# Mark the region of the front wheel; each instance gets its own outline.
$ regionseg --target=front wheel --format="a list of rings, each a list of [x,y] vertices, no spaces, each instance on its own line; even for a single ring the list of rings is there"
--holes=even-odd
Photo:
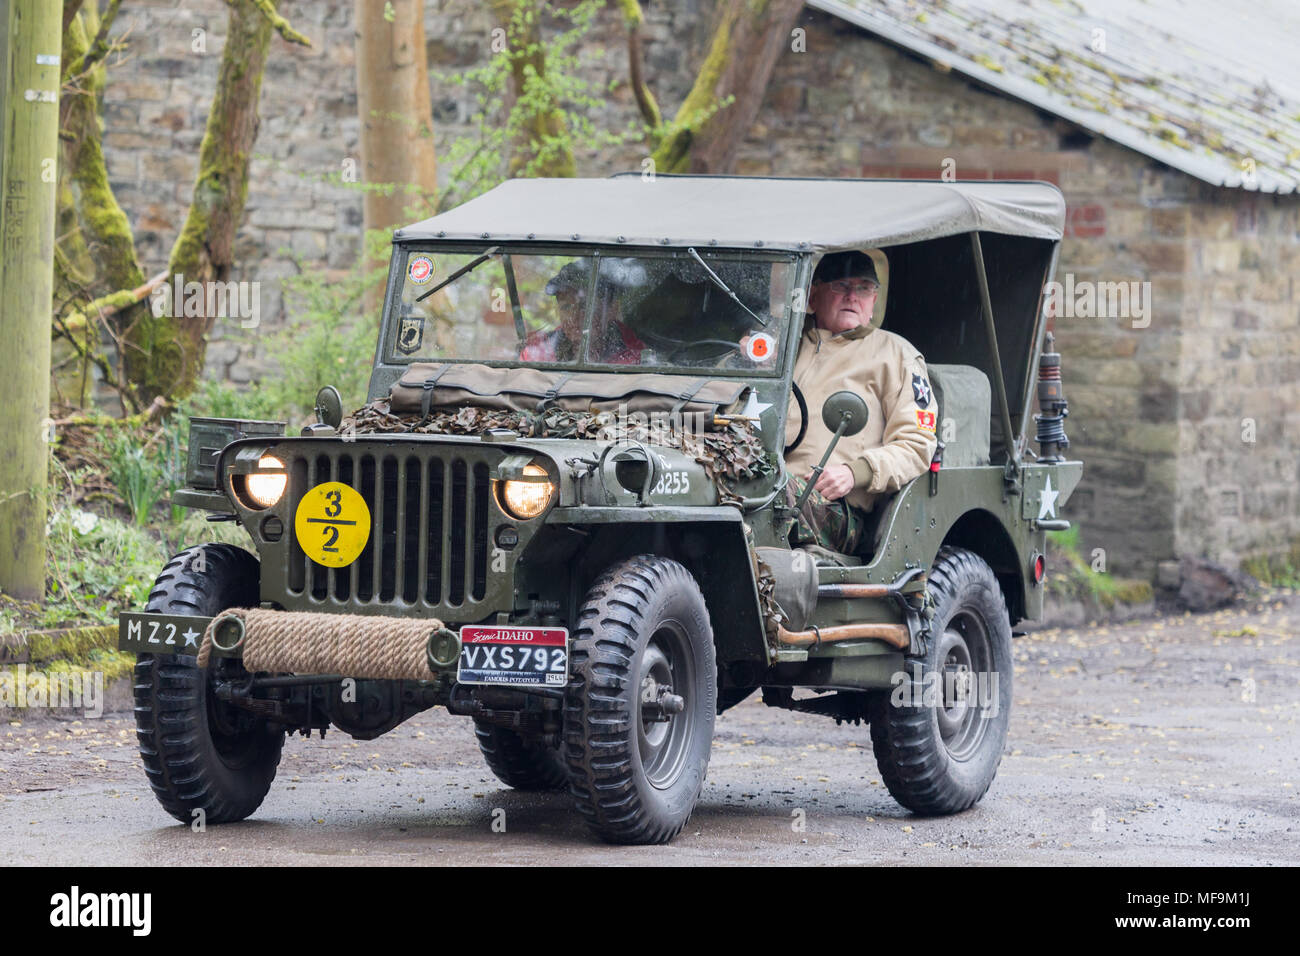
[[[571,790],[579,811],[596,834],[609,842],[627,844],[664,844],[682,831],[701,793],[708,765],[716,709],[717,677],[711,623],[702,593],[692,575],[680,563],[657,555],[639,555],[614,564],[593,584],[578,615],[571,651],[571,679],[566,695],[565,738]]]
[[[906,808],[920,814],[943,815],[964,811],[980,800],[992,783],[1001,758],[1009,724],[1013,670],[1009,616],[999,583],[991,568],[972,551],[949,547],[942,548],[930,573],[929,586],[935,610],[925,655],[905,657],[905,671],[896,677],[894,691],[873,694],[870,704],[870,728],[873,747],[880,773],[892,796]]]
[[[236,662],[214,658],[209,670],[199,669],[195,655],[144,655],[134,670],[134,705],[139,750],[151,787],[164,810],[182,822],[224,823],[245,819],[261,805],[276,774],[285,735],[281,727],[216,699],[212,691],[212,675],[218,666],[242,667]],[[232,607],[255,607],[259,599],[259,561],[247,551],[227,544],[207,544],[180,552],[162,569],[145,610],[161,613],[212,617]]]

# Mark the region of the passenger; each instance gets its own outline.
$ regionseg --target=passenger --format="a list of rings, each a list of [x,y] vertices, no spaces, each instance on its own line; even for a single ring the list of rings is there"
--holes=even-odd
[[[843,436],[800,512],[791,540],[794,545],[816,544],[841,553],[855,553],[860,546],[865,514],[885,495],[895,491],[927,470],[938,442],[935,432],[937,409],[922,356],[905,338],[870,326],[879,285],[872,259],[864,253],[853,251],[824,255],[814,272],[807,315],[793,377],[806,400],[810,419],[804,439],[785,461],[791,477],[786,488],[787,503],[793,507],[834,434],[824,426],[820,412],[825,399],[839,390],[849,390],[864,397],[869,411],[867,426],[855,436]],[[798,434],[801,413],[793,399],[787,421],[787,444]]]
[[[520,360],[542,362],[571,362],[581,359],[582,337],[590,263],[584,259],[566,264],[545,286],[545,294],[554,296],[560,323],[555,328],[536,330],[525,339],[519,354]],[[604,364],[639,364],[645,345],[621,320],[621,309],[614,281],[606,276],[603,267],[596,283],[597,307],[593,321],[591,361]]]

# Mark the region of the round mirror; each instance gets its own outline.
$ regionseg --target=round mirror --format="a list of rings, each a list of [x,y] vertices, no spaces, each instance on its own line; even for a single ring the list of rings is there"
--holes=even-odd
[[[334,386],[325,386],[318,391],[315,401],[315,413],[319,421],[336,429],[340,426],[343,417],[342,402],[340,394]]]
[[[847,436],[855,435],[866,426],[868,419],[868,409],[864,399],[851,391],[841,390],[831,395],[823,404],[822,415],[824,425],[833,432],[840,427],[841,421],[847,420],[842,435]]]

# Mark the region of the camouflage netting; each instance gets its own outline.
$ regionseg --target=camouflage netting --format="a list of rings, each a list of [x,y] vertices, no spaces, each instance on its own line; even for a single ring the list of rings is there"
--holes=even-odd
[[[727,419],[715,430],[697,431],[672,427],[669,423],[635,417],[624,422],[613,412],[573,412],[554,408],[535,413],[486,409],[467,405],[458,409],[435,409],[427,419],[415,414],[398,415],[390,411],[388,399],[378,399],[351,413],[340,426],[343,433],[422,433],[456,435],[477,435],[490,429],[510,429],[524,437],[569,438],[596,440],[630,440],[679,449],[699,462],[717,486],[722,500],[738,500],[725,483],[747,481],[776,471],[762,445],[760,435],[749,420]]]

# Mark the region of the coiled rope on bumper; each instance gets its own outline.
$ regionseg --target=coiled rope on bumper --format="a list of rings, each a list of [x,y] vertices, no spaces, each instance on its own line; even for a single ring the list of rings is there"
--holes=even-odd
[[[426,653],[430,635],[444,627],[437,619],[406,619],[377,616],[283,611],[256,609],[233,609],[219,615],[206,627],[198,657],[198,667],[209,666],[214,628],[224,618],[237,617],[243,622],[244,636],[241,648],[244,665],[249,672],[308,674],[335,674],[368,679],[429,679],[431,675]]]

